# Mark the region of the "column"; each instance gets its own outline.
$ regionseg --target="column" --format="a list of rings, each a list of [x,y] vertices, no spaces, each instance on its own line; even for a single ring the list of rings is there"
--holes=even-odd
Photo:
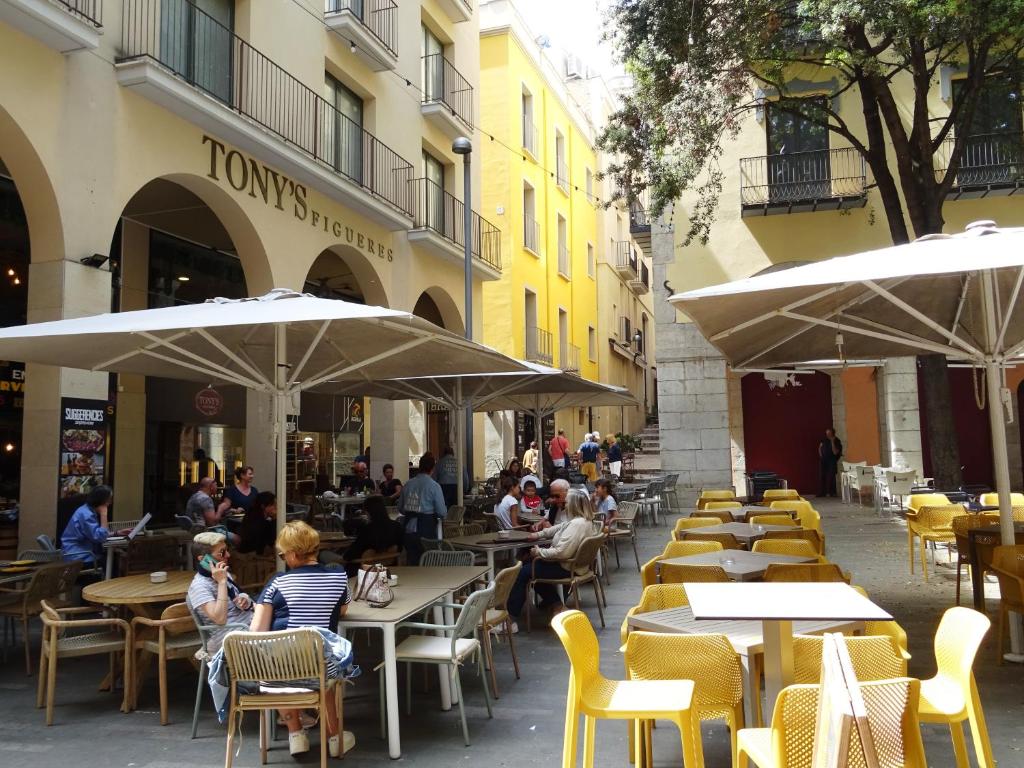
[[[274,442],[274,431],[272,394],[245,389],[246,405],[245,453],[243,463],[253,467],[256,486],[264,490],[274,489],[276,494],[281,495],[281,490],[274,488],[276,481],[276,450]],[[228,487],[232,481],[232,467],[226,466],[222,468],[222,482]]]
[[[916,359],[912,357],[890,358],[880,370],[879,380],[881,384],[879,394],[880,410],[884,410],[884,426],[882,433],[883,462],[898,469],[914,469],[923,475],[923,457],[920,428]]]
[[[395,468],[395,477],[404,480],[408,480],[408,461],[412,454],[410,424],[414,405],[408,401],[394,401],[372,398],[370,402],[370,434],[368,443],[371,447],[371,459],[370,476],[375,479],[382,476],[384,463],[392,463]]]
[[[730,445],[732,462],[732,484],[737,493],[742,496],[745,492],[746,480],[746,464],[743,426],[744,422],[742,399],[742,376],[729,372],[727,379],[728,409]]]
[[[828,374],[830,378],[831,390],[832,416],[832,426],[840,440],[846,445],[848,435],[846,427],[846,412],[845,397],[841,372],[830,372]]]

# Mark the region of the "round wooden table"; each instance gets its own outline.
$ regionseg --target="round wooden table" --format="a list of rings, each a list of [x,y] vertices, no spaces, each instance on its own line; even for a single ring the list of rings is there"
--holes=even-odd
[[[109,606],[120,605],[127,606],[134,614],[146,616],[150,614],[149,606],[156,604],[178,602],[184,600],[194,574],[186,571],[169,571],[167,582],[152,584],[149,574],[144,574],[115,578],[91,584],[83,589],[83,598],[90,602]]]

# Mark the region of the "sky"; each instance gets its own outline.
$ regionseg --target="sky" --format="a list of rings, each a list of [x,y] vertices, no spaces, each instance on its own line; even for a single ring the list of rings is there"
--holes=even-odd
[[[607,43],[601,43],[600,38],[604,30],[604,11],[610,0],[513,0],[516,6],[535,35],[547,37],[553,49],[565,49],[582,58],[592,70],[596,70],[607,78],[621,72],[621,67],[612,63],[613,51]]]

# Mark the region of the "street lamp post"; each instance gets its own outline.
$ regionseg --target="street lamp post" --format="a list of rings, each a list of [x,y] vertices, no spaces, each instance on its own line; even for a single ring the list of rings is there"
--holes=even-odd
[[[464,185],[463,191],[464,205],[464,285],[465,339],[472,340],[473,332],[472,292],[473,288],[472,273],[472,197],[471,164],[472,143],[468,137],[458,137],[453,142],[451,151],[463,157]],[[471,402],[466,402],[464,421],[465,463],[466,471],[472,482],[473,446],[473,412]],[[462,471],[460,467],[459,487],[463,484]],[[460,497],[457,503],[462,504],[464,500]]]

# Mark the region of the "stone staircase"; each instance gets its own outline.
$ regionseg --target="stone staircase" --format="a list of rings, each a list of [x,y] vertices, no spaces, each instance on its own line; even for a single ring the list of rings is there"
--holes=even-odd
[[[660,432],[658,423],[654,423],[646,427],[641,433],[641,448],[640,453],[645,455],[660,454]]]

